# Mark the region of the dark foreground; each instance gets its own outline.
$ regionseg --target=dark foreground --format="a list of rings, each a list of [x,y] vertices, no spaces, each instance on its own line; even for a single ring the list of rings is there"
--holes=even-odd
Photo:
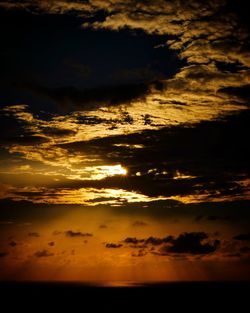
[[[175,283],[130,285],[126,287],[109,287],[77,283],[37,283],[1,282],[0,287],[1,305],[7,308],[6,312],[15,307],[20,311],[22,310],[36,312],[41,310],[50,312],[64,310],[84,312],[170,312],[170,309],[179,312],[179,309],[192,310],[199,312],[210,310],[218,312],[219,307],[224,313],[227,308],[239,312],[248,311],[250,300],[250,282],[191,282]]]

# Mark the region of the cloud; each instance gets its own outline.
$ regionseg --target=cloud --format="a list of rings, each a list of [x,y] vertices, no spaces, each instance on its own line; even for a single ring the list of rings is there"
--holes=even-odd
[[[69,105],[74,105],[76,109],[80,109],[84,111],[93,110],[101,106],[117,106],[117,105],[129,103],[133,100],[137,99],[144,98],[146,94],[150,92],[150,84],[144,84],[142,83],[140,84],[122,85],[98,87],[91,89],[80,90],[75,87],[70,87],[52,88],[40,86],[35,85],[27,86],[27,88],[34,92],[51,99],[57,103],[64,106]]]
[[[66,129],[53,127],[45,127],[41,129],[44,135],[48,136],[49,137],[57,137],[61,136],[64,137],[71,136],[76,134],[76,131],[70,129]]]
[[[27,174],[34,175],[42,175],[48,180],[53,180],[56,175],[64,179],[76,180],[90,179],[103,176],[107,170],[108,166],[114,166],[121,162],[135,170],[144,158],[145,160],[135,173],[139,173],[137,179],[130,177],[134,182],[145,179],[145,172],[153,168],[143,169],[148,158],[152,159],[146,164],[152,164],[152,166],[163,167],[163,156],[167,154],[172,167],[175,165],[172,156],[175,152],[177,158],[183,157],[183,162],[188,158],[196,158],[199,163],[206,161],[211,164],[209,158],[213,158],[217,162],[218,156],[210,152],[218,142],[218,151],[224,158],[232,159],[240,149],[245,149],[246,153],[241,154],[241,158],[246,159],[249,152],[242,139],[234,141],[231,146],[226,138],[235,138],[242,132],[247,132],[249,127],[248,119],[250,115],[248,111],[234,118],[228,118],[223,121],[200,122],[197,126],[188,128],[186,124],[173,127],[173,124],[160,126],[144,125],[144,116],[139,111],[140,121],[128,111],[119,112],[119,119],[107,119],[104,111],[98,112],[103,117],[87,116],[78,112],[65,116],[56,116],[48,121],[33,116],[30,120],[25,117],[25,131],[31,131],[39,137],[46,138],[47,142],[35,146],[31,145],[26,146],[19,143],[4,145],[13,159],[18,153],[27,162],[41,162],[50,175],[42,170],[38,171],[35,167],[31,167]],[[23,114],[28,112],[26,107],[19,106],[5,108],[9,113],[14,114],[18,121],[23,121]],[[185,184],[195,183],[195,180],[180,180],[172,183],[181,187]],[[162,184],[162,173],[170,172],[165,165],[161,172],[157,172],[159,179],[154,182]],[[49,136],[45,133],[47,128],[55,130],[61,136]],[[179,164],[184,168],[171,168],[170,171],[180,172],[187,171],[185,164]],[[111,127],[114,124],[119,135],[112,136],[113,130],[107,132],[107,127]],[[200,144],[202,137],[208,140],[207,146]],[[126,129],[133,134],[121,135]],[[183,140],[187,143],[181,147],[179,140]],[[145,127],[156,128],[149,130],[140,131]],[[17,173],[15,167],[9,174]],[[195,164],[194,160],[189,160],[190,165]],[[207,154],[207,158],[197,156]],[[246,162],[238,162],[243,166]],[[172,177],[163,175],[166,179]],[[76,141],[82,137],[83,141]],[[218,136],[215,130],[221,133]],[[231,127],[231,122],[236,126]],[[156,155],[156,150],[161,152]],[[94,139],[92,137],[103,137]],[[168,138],[167,143],[164,138]]]
[[[0,140],[0,145],[5,146],[17,144],[24,146],[34,146],[39,145],[48,141],[49,140],[41,136],[25,136],[21,137],[21,136],[19,137],[1,137]]]
[[[0,258],[6,257],[8,254],[7,252],[0,252]]]
[[[54,230],[56,231],[53,231],[52,235],[56,236],[62,234],[62,232],[60,231]]]
[[[40,234],[37,232],[31,232],[27,234],[29,235],[27,236],[34,237],[40,237]]]
[[[10,198],[17,201],[26,200],[36,203],[45,204],[84,204],[87,206],[95,206],[99,204],[118,204],[120,205],[128,203],[151,202],[158,200],[163,200],[168,198],[161,196],[157,197],[149,196],[119,188],[116,185],[112,188],[105,188],[101,186],[102,182],[106,182],[101,180],[97,180],[90,181],[80,181],[87,185],[95,185],[94,188],[87,187],[85,188],[78,187],[78,188],[72,186],[64,188],[35,187],[6,187],[1,196],[2,199],[6,198]]]
[[[146,240],[144,239],[138,239],[135,237],[127,237],[126,239],[125,237],[124,243],[137,245],[138,243],[142,243]]]
[[[235,97],[239,99],[246,100],[246,101],[250,100],[250,85],[242,85],[244,86],[236,87],[227,87],[219,89],[218,92],[219,93],[225,94],[231,97]]]
[[[120,162],[130,169],[126,179],[118,177],[110,177],[100,181],[78,182],[72,183],[70,187],[87,187],[118,188],[137,191],[147,195],[154,196],[164,195],[169,196],[195,194],[203,194],[205,198],[200,197],[200,201],[215,201],[220,198],[237,196],[241,194],[243,198],[248,198],[247,176],[248,160],[250,156],[250,152],[243,135],[249,132],[249,111],[220,120],[200,123],[194,127],[184,127],[180,126],[165,128],[155,131],[148,131],[138,134],[108,137],[86,141],[70,143],[62,146],[72,152],[84,153],[88,151],[105,159],[105,162]],[[131,149],[126,147],[142,144],[141,149]],[[177,171],[186,175],[181,175],[181,179],[175,179]]]
[[[240,252],[243,253],[250,253],[250,247],[243,246],[245,247],[240,248]]]
[[[197,215],[199,216],[196,216],[194,220],[198,222],[202,220],[204,221],[205,220],[213,222],[218,221],[229,221],[230,219],[230,217],[226,216],[211,215],[207,216],[201,215]]]
[[[99,225],[100,230],[101,229],[105,229],[109,227],[105,224],[103,224]]]
[[[83,233],[79,231],[75,231],[69,230],[64,232],[66,236],[71,237],[90,237],[94,235],[90,233]]]
[[[250,241],[250,233],[246,233],[244,234],[240,234],[236,236],[233,237],[233,239],[241,241]]]
[[[129,237],[125,238],[124,243],[130,244],[137,245],[142,243],[146,245],[161,245],[161,244],[170,242],[172,240],[172,236],[168,236],[164,238],[159,238],[151,236],[145,239],[138,239],[135,237]]]
[[[142,257],[146,255],[147,253],[144,249],[140,249],[140,250],[137,251],[139,252],[134,252],[130,255],[133,257]]]
[[[182,233],[176,237],[170,235],[164,238],[159,238],[151,236],[145,239],[138,239],[135,237],[127,237],[123,242],[126,244],[132,244],[131,248],[142,248],[141,243],[145,249],[148,246],[160,246],[158,252],[153,252],[161,255],[184,254],[199,255],[206,254],[214,253],[219,246],[220,242],[219,240],[214,240],[211,242],[209,242],[209,236],[204,232],[190,232],[188,233]]]
[[[208,216],[207,219],[209,221],[225,221],[229,220],[229,217],[224,216],[220,216],[210,215],[212,216]]]
[[[44,249],[45,250],[41,250],[34,253],[34,256],[39,257],[37,258],[44,257],[49,257],[54,255],[54,253],[51,253]]]
[[[14,247],[18,244],[14,241],[12,241],[8,244],[12,247]]]
[[[54,100],[58,105],[70,103],[75,111],[65,115],[50,115],[45,118],[31,112],[27,105],[15,105],[5,108],[5,113],[16,118],[25,131],[24,139],[17,140],[19,136],[15,134],[11,137],[12,143],[3,142],[12,157],[18,155],[31,164],[30,175],[37,164],[42,164],[40,172],[49,179],[49,187],[38,189],[30,187],[16,190],[10,188],[4,196],[14,199],[56,204],[68,202],[74,198],[81,204],[83,194],[90,200],[83,205],[119,205],[119,211],[127,212],[131,201],[146,202],[150,209],[143,208],[143,212],[155,211],[150,215],[170,214],[170,208],[181,207],[180,212],[186,211],[181,203],[203,202],[206,212],[210,204],[214,212],[203,215],[211,221],[218,217],[213,201],[234,201],[232,205],[225,202],[230,208],[235,205],[236,201],[249,198],[248,170],[249,166],[249,148],[243,135],[249,133],[249,111],[224,118],[230,114],[235,113],[248,105],[249,76],[247,48],[248,38],[245,29],[225,1],[208,1],[201,3],[197,1],[149,1],[145,2],[131,1],[90,1],[81,6],[71,1],[54,1],[50,4],[46,1],[37,1],[32,3],[32,9],[36,8],[36,13],[43,12],[64,14],[74,9],[78,13],[92,16],[100,9],[105,12],[102,20],[94,19],[85,23],[84,27],[118,29],[125,27],[140,28],[146,32],[171,35],[166,45],[175,50],[178,55],[186,60],[184,65],[175,76],[169,79],[156,77],[161,81],[154,82],[152,75],[140,84],[109,86],[89,89],[72,86],[55,88],[35,84],[27,86],[35,93]],[[100,180],[93,178],[90,173],[100,174],[102,164],[109,166],[121,164],[128,169],[127,177],[107,177]],[[20,3],[15,3],[15,7],[30,8],[31,0]],[[160,206],[167,206],[164,214]],[[59,177],[55,176],[56,171],[63,174]],[[99,106],[114,106],[104,109]],[[40,180],[36,184],[43,184]]]
[[[0,7],[2,7],[8,10],[13,9],[22,9],[27,10],[35,14],[42,13],[40,12],[51,14],[62,14],[74,11],[84,12],[87,8],[88,11],[91,8],[89,4],[77,1],[57,0],[53,1],[49,0],[25,0],[21,2],[9,0],[5,0],[0,3]]]
[[[173,239],[170,245],[166,245],[162,247],[162,252],[171,253],[175,253],[206,254],[213,253],[218,247],[221,241],[217,240],[216,240],[211,244],[207,242],[203,243],[204,239],[208,239],[208,235],[206,233],[202,232],[192,232],[190,233],[186,233],[180,234],[177,238]]]
[[[176,51],[179,57],[185,60],[188,65],[181,69],[173,79],[167,80],[161,79],[163,88],[159,91],[161,95],[165,93],[165,101],[184,101],[193,104],[198,101],[203,103],[207,106],[215,106],[218,101],[229,103],[230,99],[218,97],[216,92],[223,88],[240,87],[249,83],[249,69],[250,64],[249,51],[249,33],[247,27],[241,22],[240,15],[247,8],[245,4],[241,4],[242,9],[237,11],[231,1],[221,0],[207,0],[202,2],[194,0],[188,2],[179,0],[167,1],[160,0],[141,2],[130,0],[125,2],[121,0],[104,2],[92,0],[87,2],[65,1],[39,1],[33,2],[25,0],[22,4],[6,1],[1,4],[3,7],[35,10],[36,13],[65,14],[72,11],[83,19],[82,26],[94,29],[109,29],[115,31],[125,28],[129,28],[133,30],[142,29],[145,33],[171,36],[166,43],[167,47]],[[82,110],[90,110],[104,102],[108,105],[116,105],[122,103],[130,103],[132,99],[140,98],[141,94],[148,94],[148,88],[144,86],[102,87],[95,90],[79,90],[72,86],[54,89],[40,86],[32,86],[33,90],[61,103],[71,102],[76,105],[82,104]],[[243,68],[238,72],[229,72],[225,73],[217,67],[218,62],[228,64],[240,64]],[[150,89],[150,94],[155,95],[160,94],[155,90]],[[101,10],[103,18],[97,17]]]
[[[123,246],[122,244],[110,243],[108,243],[104,246],[107,248],[119,248]]]
[[[55,246],[55,242],[51,241],[53,242],[49,242],[48,245],[51,246]]]
[[[138,221],[136,221],[131,225],[137,227],[141,227],[148,226],[148,224],[146,222],[137,220]]]

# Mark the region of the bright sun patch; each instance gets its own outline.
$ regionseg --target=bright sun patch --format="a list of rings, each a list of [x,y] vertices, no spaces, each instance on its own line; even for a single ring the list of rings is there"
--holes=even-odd
[[[108,166],[102,166],[100,167],[103,172],[107,174],[107,176],[120,175],[125,175],[127,174],[127,170],[119,164],[120,165]]]

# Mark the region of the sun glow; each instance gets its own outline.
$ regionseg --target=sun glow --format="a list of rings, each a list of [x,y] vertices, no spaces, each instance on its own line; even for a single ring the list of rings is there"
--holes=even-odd
[[[83,170],[86,176],[85,179],[95,179],[97,180],[112,176],[119,175],[126,175],[127,173],[127,169],[118,164],[119,165],[106,165],[90,167],[85,167],[84,170]]]
[[[120,165],[108,166],[104,166],[102,167],[104,171],[107,171],[107,175],[109,176],[118,175],[125,175],[127,174],[127,170],[119,164]]]

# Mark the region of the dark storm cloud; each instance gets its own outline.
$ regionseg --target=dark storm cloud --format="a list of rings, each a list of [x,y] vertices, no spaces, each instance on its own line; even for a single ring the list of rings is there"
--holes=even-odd
[[[65,231],[65,235],[69,237],[90,237],[94,235],[90,233],[83,233],[79,231],[75,231],[69,230],[67,231]]]
[[[244,234],[240,234],[236,236],[233,237],[233,239],[241,241],[250,241],[250,233],[246,233]]]
[[[31,232],[27,234],[29,235],[27,236],[34,237],[40,237],[40,234],[37,232]]]
[[[40,250],[34,253],[34,256],[39,257],[37,258],[44,257],[49,257],[54,255],[54,253],[50,253],[50,252],[44,249],[45,250]]]
[[[36,135],[32,136],[28,136],[12,137],[7,137],[1,136],[0,141],[0,145],[5,146],[17,144],[25,146],[29,146],[38,145],[50,141],[46,138],[41,136],[37,136]],[[2,135],[4,135],[3,133]]]
[[[74,12],[77,16],[82,18],[82,24],[84,28],[93,29],[106,29],[118,31],[122,29],[143,30],[146,34],[163,35],[168,36],[167,43],[162,44],[177,52],[180,59],[184,59],[189,65],[181,70],[171,82],[165,84],[177,94],[187,91],[192,95],[202,94],[202,90],[206,92],[205,99],[215,95],[216,90],[229,87],[240,87],[249,83],[249,73],[246,69],[238,72],[234,70],[225,73],[217,64],[236,64],[248,69],[250,64],[249,51],[249,35],[245,12],[247,4],[235,5],[232,1],[220,0],[207,0],[201,2],[197,0],[188,1],[180,0],[166,1],[162,0],[150,1],[144,1],[129,0],[125,2],[121,0],[101,1],[91,0],[87,2],[63,1],[38,1],[34,2],[25,1],[21,4],[17,2],[6,1],[0,5],[9,9],[13,8],[26,9],[33,13],[64,14]],[[88,102],[91,101],[99,103],[104,101],[112,105],[120,102],[115,93],[115,97],[107,97],[101,88],[99,92],[100,96],[92,97],[91,92],[87,90],[84,95],[73,87],[60,88],[54,91],[38,86],[37,91],[55,100],[78,103],[82,97],[83,109],[88,109]],[[132,96],[127,96],[123,99],[126,104],[138,96],[137,92]],[[97,16],[102,12],[102,18]],[[146,72],[142,76],[147,77]],[[195,86],[192,85],[195,80]]]
[[[55,246],[55,242],[51,241],[53,242],[49,242],[48,245],[51,246]]]
[[[67,106],[76,106],[76,108],[83,110],[92,110],[97,108],[102,105],[108,105],[113,106],[121,104],[130,103],[132,100],[142,98],[150,91],[150,84],[140,84],[123,85],[98,87],[91,89],[84,89],[82,90],[73,86],[57,88],[51,88],[42,86],[34,85],[25,87],[31,90],[31,91],[40,95],[48,98],[54,101],[60,105]]]
[[[110,243],[108,243],[104,246],[107,248],[119,248],[123,246],[122,244]]]

